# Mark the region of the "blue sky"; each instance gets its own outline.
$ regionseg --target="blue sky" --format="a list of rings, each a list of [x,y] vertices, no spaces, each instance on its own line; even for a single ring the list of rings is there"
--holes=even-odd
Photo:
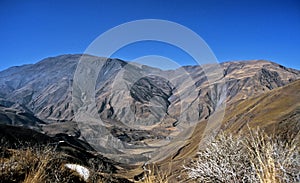
[[[271,1],[257,0],[246,1],[214,0],[112,0],[87,1],[65,0],[51,0],[45,1],[35,0],[0,0],[0,57],[1,61],[0,70],[16,65],[34,63],[46,57],[70,53],[83,53],[90,43],[102,33],[120,24],[139,19],[162,19],[176,22],[189,28],[201,36],[210,47],[219,61],[262,59],[270,60],[288,67],[300,69],[300,0],[275,0]],[[173,59],[180,65],[187,65],[194,64],[193,60],[187,54],[172,46],[155,42],[143,42],[129,45],[112,55],[124,60],[130,60],[147,55],[159,55]]]

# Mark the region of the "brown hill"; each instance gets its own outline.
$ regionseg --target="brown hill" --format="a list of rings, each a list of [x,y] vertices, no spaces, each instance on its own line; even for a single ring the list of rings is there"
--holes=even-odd
[[[242,100],[229,104],[226,110],[226,114],[223,123],[224,123],[223,128],[231,132],[237,133],[242,130],[247,130],[248,126],[251,128],[259,127],[264,129],[268,132],[277,134],[284,133],[298,133],[300,129],[300,79],[283,87],[278,88],[262,94],[261,95],[244,100]]]
[[[235,134],[240,132],[246,135],[249,131],[249,127],[251,129],[259,128],[270,134],[289,138],[290,137],[299,133],[300,129],[300,79],[287,85],[264,93],[260,95],[232,102],[227,105],[226,113],[222,121],[221,130],[226,132]],[[212,129],[207,130],[207,120],[204,120],[196,126],[190,138],[186,142],[184,146],[177,151],[166,158],[157,162],[157,165],[162,172],[173,172],[169,175],[171,180],[176,181],[178,176],[182,173],[182,165],[194,158],[199,148],[205,148],[200,145],[204,136],[215,131]]]

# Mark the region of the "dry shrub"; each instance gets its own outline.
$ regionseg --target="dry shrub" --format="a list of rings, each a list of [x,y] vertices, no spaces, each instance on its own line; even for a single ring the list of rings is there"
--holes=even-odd
[[[257,182],[265,183],[284,182],[300,182],[300,162],[299,133],[293,137],[287,138],[283,138],[280,136],[274,136],[276,135],[269,136],[262,132],[258,131],[250,131],[250,135],[245,139],[245,145],[248,151],[250,161],[252,166],[256,173],[256,176],[258,180]]]
[[[151,175],[147,175],[144,179],[143,181],[142,179],[142,183],[168,183],[168,180],[160,177],[159,176]]]
[[[141,182],[144,183],[168,183],[168,174],[170,174],[170,172],[166,172],[160,171],[156,165],[154,164],[150,165],[152,166],[147,166],[146,170],[145,168],[144,176]]]
[[[110,173],[102,173],[105,172],[109,172],[105,168],[102,161],[96,158],[92,158],[87,161],[89,162],[82,162],[89,171],[90,175],[86,181],[75,171],[70,169],[65,166],[68,163],[73,163],[77,164],[79,160],[72,160],[69,155],[62,152],[55,151],[56,148],[50,145],[35,147],[28,145],[20,145],[18,149],[14,149],[2,146],[0,146],[0,183],[4,182],[5,183],[19,182],[26,183],[75,183],[87,183],[104,183],[108,182],[112,183],[121,182],[126,182],[126,180],[121,178],[115,177],[112,176],[112,172]]]
[[[2,151],[0,159],[0,178],[1,182],[15,182],[34,183],[47,182],[51,183],[60,182],[83,182],[76,172],[74,172],[64,167],[65,160],[61,153],[55,152],[52,147],[47,146],[45,147],[29,147],[22,149],[8,149],[1,147]]]
[[[253,130],[247,135],[241,135],[233,136],[229,134],[220,133],[216,139],[211,139],[204,150],[200,150],[198,153],[198,160],[193,162],[187,167],[183,167],[187,170],[189,177],[200,182],[259,182],[263,183],[286,182],[300,182],[300,175],[299,171],[300,167],[299,154],[299,134],[293,137],[288,138],[284,138],[273,136],[269,136],[264,132],[257,130]]]

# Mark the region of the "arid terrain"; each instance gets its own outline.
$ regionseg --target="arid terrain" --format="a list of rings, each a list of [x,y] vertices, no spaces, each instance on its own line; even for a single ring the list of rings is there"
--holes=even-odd
[[[236,61],[198,66],[184,66],[174,70],[164,70],[117,59],[107,59],[89,55],[71,54],[47,58],[35,64],[12,67],[0,72],[0,140],[1,146],[0,169],[0,182],[38,182],[45,179],[49,182],[192,182],[247,182],[273,182],[295,182],[300,181],[299,169],[300,91],[300,71],[265,60]],[[205,162],[206,148],[214,148],[213,143],[224,145],[223,151],[228,147],[228,152],[241,155],[239,160],[250,164],[242,164],[245,169],[252,168],[256,174],[249,176],[247,171],[240,173],[234,163],[229,163],[234,169],[228,173],[227,179],[212,171],[206,173],[217,176],[205,177],[200,165],[194,165],[197,160]],[[259,161],[255,158],[260,157],[257,150],[264,154],[264,148],[275,147],[277,142],[288,144],[285,149],[290,164],[282,164],[272,154],[266,158],[273,158],[273,169],[267,166],[262,171],[255,166],[259,164],[254,162],[265,162],[263,158]],[[75,171],[68,171],[63,165],[69,163],[74,163],[87,168],[90,172],[90,176],[86,178]],[[40,166],[39,170],[49,166],[53,170],[63,167],[63,171],[59,174],[54,173],[34,179],[34,171]],[[290,174],[282,174],[276,164],[289,167]],[[23,162],[22,158],[35,157],[32,163],[28,160],[18,167],[17,162]],[[226,151],[224,157],[218,156],[210,158],[226,159]],[[246,160],[243,154],[252,157],[251,161]],[[208,160],[206,170],[212,166]],[[221,167],[225,164],[219,162],[215,165]],[[235,176],[230,177],[231,173],[236,169]],[[197,171],[188,167],[198,167]],[[40,162],[49,161],[51,165]],[[278,152],[283,153],[278,145]],[[257,173],[266,171],[268,174]],[[239,144],[246,144],[245,148]]]

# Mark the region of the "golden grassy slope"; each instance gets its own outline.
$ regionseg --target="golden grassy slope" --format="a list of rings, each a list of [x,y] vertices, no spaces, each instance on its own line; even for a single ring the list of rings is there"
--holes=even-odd
[[[269,134],[287,134],[289,135],[298,133],[300,126],[300,79],[286,86],[272,90],[261,95],[227,104],[226,113],[223,120],[221,129],[227,132],[236,134],[241,131],[248,132],[248,127],[253,128],[259,127]],[[194,158],[199,148],[199,144],[203,137],[204,132],[209,133],[213,131],[213,129],[205,129],[207,126],[207,121],[201,121],[195,128],[194,132],[183,147],[175,154],[171,154],[165,159],[156,163],[157,171],[163,174],[168,174],[169,181],[175,182],[187,176],[182,172],[182,165]],[[187,183],[192,180],[186,179]]]
[[[247,129],[247,125],[251,128],[258,127],[265,129],[266,132],[273,133],[286,133],[291,130],[297,133],[299,130],[300,126],[300,79],[284,87],[278,88],[270,91],[258,96],[249,99],[243,100],[227,105],[226,113],[223,122],[223,129],[235,133]]]

